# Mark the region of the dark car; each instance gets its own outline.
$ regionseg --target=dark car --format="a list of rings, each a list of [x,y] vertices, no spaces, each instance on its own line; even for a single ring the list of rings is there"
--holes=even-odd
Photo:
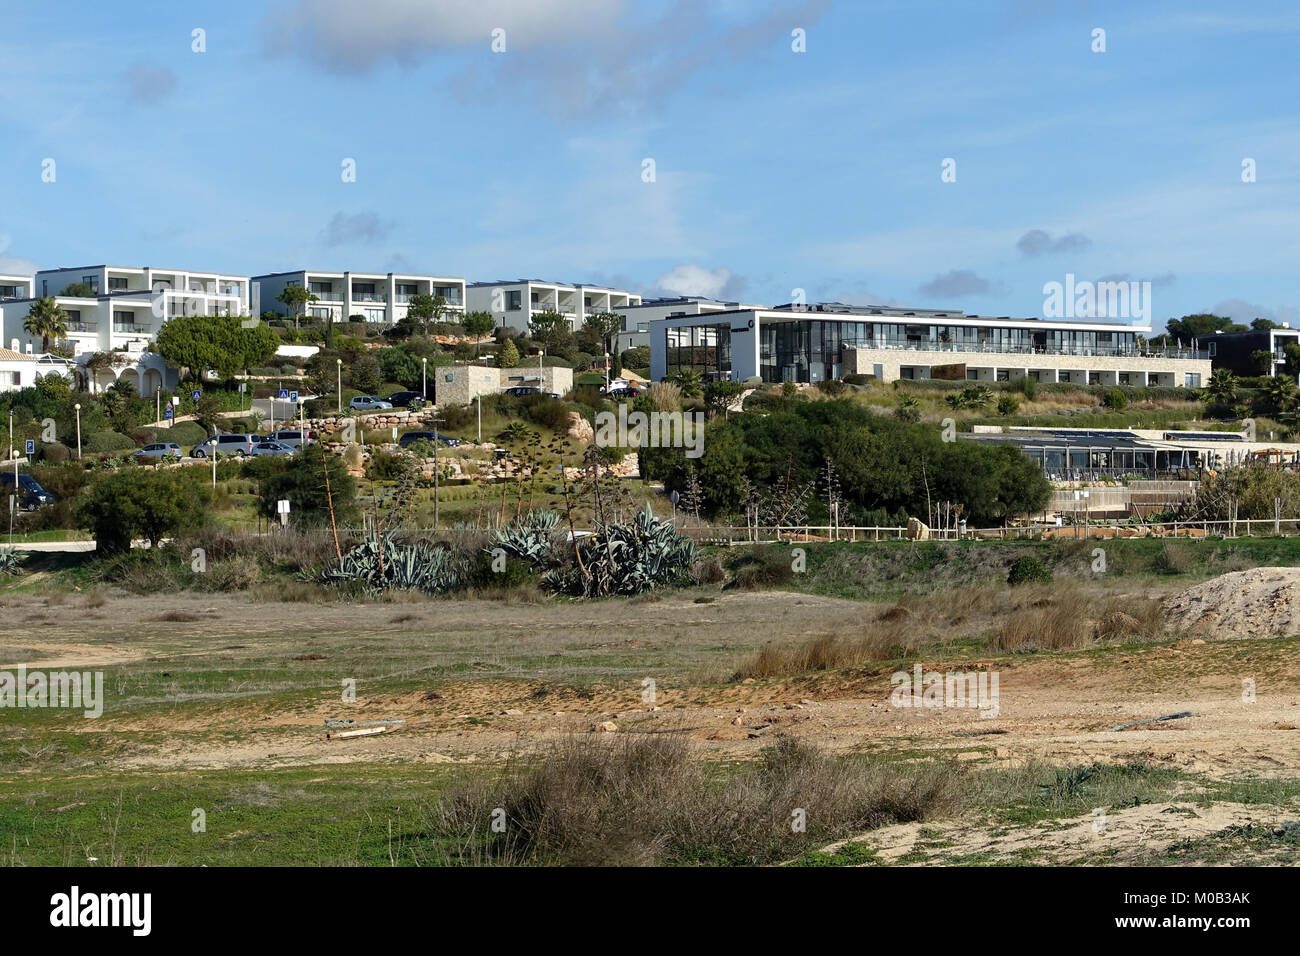
[[[28,511],[34,511],[40,506],[55,501],[54,495],[44,490],[30,474],[19,473],[16,477],[12,471],[2,471],[0,475],[0,494],[7,495],[14,493],[15,483],[15,476],[17,481],[19,507]]]
[[[442,436],[434,431],[409,431],[402,435],[399,441],[399,447],[406,448],[418,441],[438,442],[449,447],[457,447],[461,445],[460,439],[448,436]]]
[[[641,395],[641,390],[635,386],[626,386],[628,387],[611,389],[606,396],[613,399],[620,399],[635,398]]]
[[[396,408],[422,407],[425,403],[425,398],[419,391],[399,391],[388,397],[388,401]]]
[[[541,394],[540,388],[533,386],[514,386],[506,389],[504,394],[517,397],[524,397]]]

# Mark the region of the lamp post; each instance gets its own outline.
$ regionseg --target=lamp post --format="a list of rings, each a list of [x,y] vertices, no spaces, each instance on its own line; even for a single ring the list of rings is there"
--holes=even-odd
[[[540,348],[538,357],[539,361],[539,393],[543,390],[544,379],[543,366],[543,358],[545,354],[545,350]]]
[[[217,477],[218,437],[219,433],[214,424],[212,436],[212,452],[211,456],[212,462],[212,487],[216,489]]]
[[[76,419],[77,451],[77,458],[80,459],[82,457],[80,419],[80,414],[81,403],[75,403],[74,408]]]
[[[434,531],[437,532],[439,525],[439,480],[438,447],[441,441],[441,437],[438,432],[438,426],[446,421],[436,416],[430,420],[434,425],[434,439],[432,443],[434,450]]]
[[[162,420],[161,413],[161,384],[156,387],[156,422],[160,422]]]
[[[10,408],[9,415],[9,455],[14,465],[14,478],[13,491],[10,496],[9,527],[9,541],[11,549],[13,545],[13,529],[18,498],[17,497],[19,490],[18,463],[13,444],[13,412]]]
[[[477,425],[477,443],[481,445],[482,443],[482,430],[481,407],[481,393],[476,396],[477,414],[478,418]]]
[[[336,358],[337,378],[337,406],[338,412],[341,416],[342,406],[341,366],[342,364],[341,358]]]
[[[605,364],[605,391],[608,392],[610,385],[610,355],[608,351],[604,354]]]
[[[422,357],[422,387],[421,396],[426,401],[428,400],[427,381],[427,357]]]

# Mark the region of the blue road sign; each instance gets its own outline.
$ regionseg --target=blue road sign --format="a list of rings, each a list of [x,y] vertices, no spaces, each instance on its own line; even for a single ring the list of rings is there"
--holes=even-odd
[[[287,389],[280,388],[278,395],[279,400],[285,400],[289,398],[289,393]]]
[[[174,415],[173,407],[169,406],[164,410],[164,418],[168,420],[172,419]]]
[[[196,389],[191,392],[191,396],[192,400],[197,401],[201,399],[202,394],[201,390]]]
[[[25,443],[26,454],[30,455],[34,454],[35,450],[35,441],[32,439],[27,439]]]
[[[297,403],[299,400],[299,393],[296,391],[291,391],[289,394],[289,400],[294,403]]]

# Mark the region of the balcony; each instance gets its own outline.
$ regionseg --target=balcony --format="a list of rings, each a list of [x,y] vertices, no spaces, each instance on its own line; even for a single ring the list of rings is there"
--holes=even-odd
[[[1190,360],[1211,358],[1208,351],[1182,348],[1095,346],[1034,346],[999,343],[933,342],[926,340],[882,339],[855,340],[846,338],[842,345],[851,348],[945,352],[964,354],[996,354],[1042,356],[1166,358]]]
[[[343,302],[343,294],[339,292],[325,291],[318,291],[312,290],[312,294],[316,297],[318,301],[329,302]]]
[[[351,297],[353,302],[387,303],[387,298],[385,294],[375,293],[353,293]]]
[[[149,327],[131,323],[120,323],[115,321],[113,325],[113,330],[114,334],[150,334],[151,330]]]
[[[98,328],[97,323],[70,322],[65,323],[67,331],[71,333],[86,333],[97,334]]]

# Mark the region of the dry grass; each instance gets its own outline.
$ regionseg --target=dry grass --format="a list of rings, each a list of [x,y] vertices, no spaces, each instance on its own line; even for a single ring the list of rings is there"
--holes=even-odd
[[[675,734],[639,737],[569,737],[537,761],[509,766],[499,779],[481,778],[463,785],[434,807],[432,828],[453,844],[452,861],[482,864],[604,865],[755,864],[781,861],[840,837],[892,823],[923,819],[953,806],[958,770],[949,764],[870,763],[858,758],[835,759],[811,745],[787,738],[766,749],[757,763],[726,774],[692,756],[689,741]],[[494,816],[505,823],[502,833],[492,830]]]

